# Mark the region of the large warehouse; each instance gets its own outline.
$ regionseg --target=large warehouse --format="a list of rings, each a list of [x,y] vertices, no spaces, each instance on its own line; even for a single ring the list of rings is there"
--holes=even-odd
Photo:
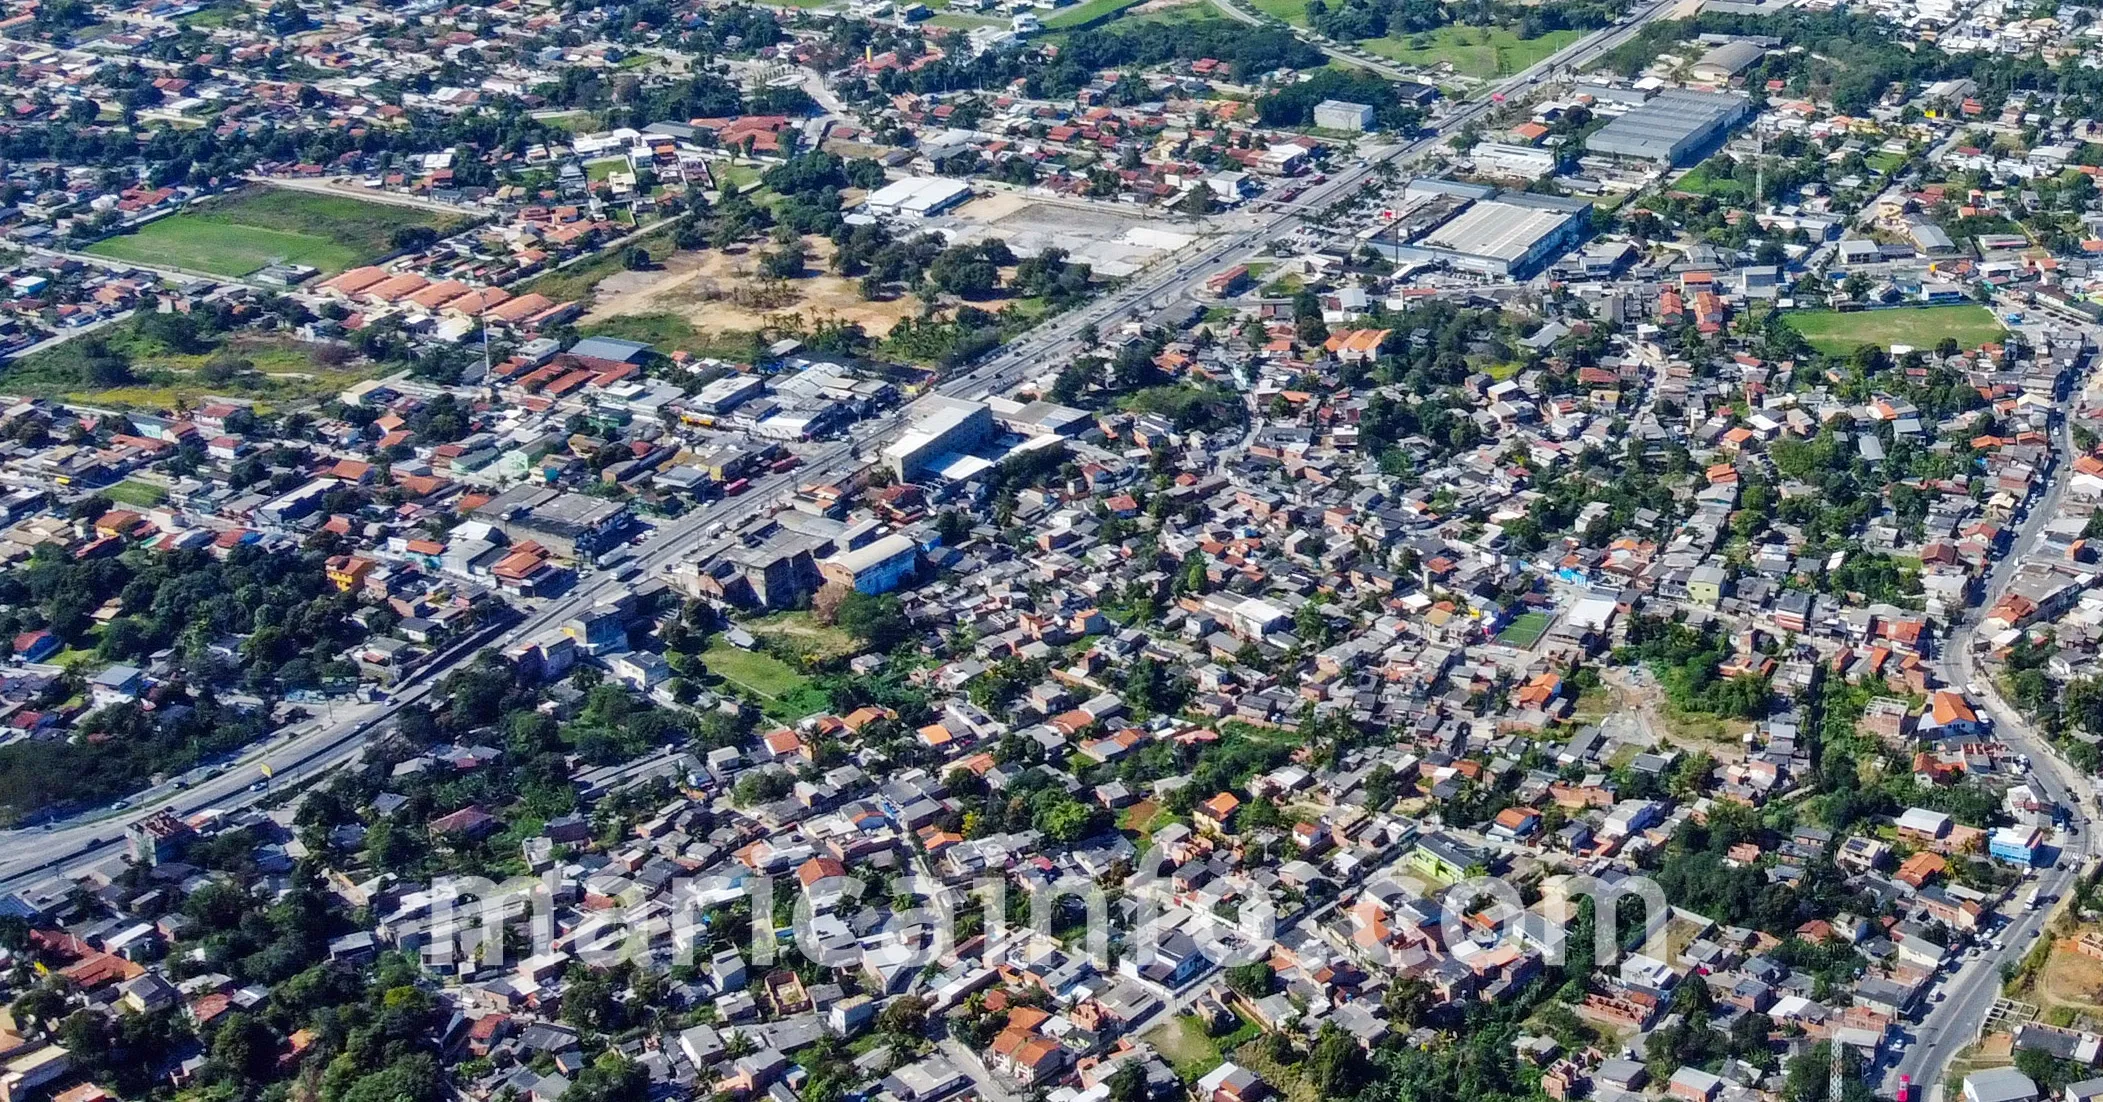
[[[941,212],[971,197],[971,188],[963,181],[942,177],[912,177],[889,183],[866,197],[862,207],[865,212],[881,216],[927,217]]]
[[[995,431],[993,412],[984,404],[932,395],[922,400],[908,429],[884,451],[884,458],[899,481],[910,481],[923,470],[952,454],[965,452],[991,438]]]
[[[1392,259],[1442,262],[1456,269],[1497,277],[1526,277],[1585,235],[1591,204],[1582,200],[1522,193],[1499,193],[1490,188],[1438,180],[1413,180],[1407,192],[1410,201],[1389,224],[1367,236],[1367,244]]]
[[[1732,126],[1748,116],[1751,102],[1743,95],[1675,90],[1663,92],[1610,122],[1585,140],[1588,151],[1598,154],[1649,161],[1668,167],[1687,163],[1716,145]]]

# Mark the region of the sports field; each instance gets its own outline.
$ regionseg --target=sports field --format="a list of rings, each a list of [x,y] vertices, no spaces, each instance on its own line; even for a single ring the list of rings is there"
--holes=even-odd
[[[1551,622],[1549,615],[1539,612],[1527,612],[1517,616],[1496,636],[1500,643],[1524,649],[1533,647],[1549,629]]]
[[[84,251],[116,259],[240,277],[276,262],[307,264],[329,275],[391,253],[393,233],[405,227],[428,227],[444,232],[457,227],[466,220],[410,207],[373,203],[352,197],[259,187],[197,204],[132,232],[93,244]]]
[[[1842,312],[1827,310],[1789,312],[1783,317],[1819,351],[1842,356],[1865,344],[1887,349],[1896,344],[1931,351],[1946,338],[1954,338],[1962,349],[1969,350],[2001,339],[2005,330],[1993,313],[1983,305],[1965,304]]]

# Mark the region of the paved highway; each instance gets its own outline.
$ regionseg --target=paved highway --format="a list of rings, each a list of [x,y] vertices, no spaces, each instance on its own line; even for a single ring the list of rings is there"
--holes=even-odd
[[[137,814],[166,807],[185,815],[209,808],[234,809],[264,798],[255,785],[267,763],[279,785],[341,766],[355,757],[370,737],[385,730],[400,707],[425,701],[444,672],[485,646],[505,646],[537,637],[627,585],[606,572],[586,576],[568,593],[532,607],[509,624],[485,626],[466,644],[449,649],[419,670],[417,682],[376,705],[358,706],[336,719],[293,729],[248,752],[238,766],[186,789],[157,788],[141,797]],[[1262,245],[1302,225],[1302,215],[1287,212],[1247,231],[1205,240],[1155,262],[1125,284],[1079,309],[1050,320],[982,362],[959,372],[936,387],[944,395],[969,398],[1010,393],[1023,381],[1088,350],[1080,335],[1090,325],[1101,331],[1167,306],[1229,262],[1252,256]],[[837,440],[808,455],[799,470],[755,479],[746,495],[715,503],[659,526],[635,561],[652,574],[700,548],[713,531],[728,530],[778,506],[780,497],[798,485],[844,479],[867,462],[865,451],[905,426],[910,411],[901,408],[858,426],[852,439],[866,449]],[[60,823],[52,829],[0,831],[0,891],[17,889],[122,852],[122,824],[107,814]],[[1483,98],[1459,107],[1439,121],[1449,134],[1554,73],[1573,71],[1635,34],[1646,23],[1669,12],[1676,0],[1658,0],[1637,10],[1626,23],[1600,30],[1504,81]],[[1303,194],[1296,210],[1318,210],[1361,189],[1383,162],[1406,168],[1438,150],[1444,137],[1436,134],[1384,150]]]

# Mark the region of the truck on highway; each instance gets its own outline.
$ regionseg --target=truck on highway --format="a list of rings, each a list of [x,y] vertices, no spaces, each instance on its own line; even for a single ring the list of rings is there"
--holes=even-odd
[[[2024,895],[2021,902],[2021,909],[2026,912],[2035,910],[2039,903],[2040,885],[2033,885]]]

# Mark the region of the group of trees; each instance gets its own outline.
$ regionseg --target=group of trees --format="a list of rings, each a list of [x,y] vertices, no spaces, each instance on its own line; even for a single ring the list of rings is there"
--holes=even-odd
[[[254,316],[239,316],[223,301],[187,313],[142,311],[115,329],[86,335],[10,366],[15,385],[52,390],[98,390],[178,378],[173,372],[151,366],[156,355],[206,356],[196,375],[221,387],[241,382],[253,372],[253,364],[241,357],[231,343],[236,334],[256,322]],[[278,298],[264,304],[281,324],[300,324],[313,316],[292,299]]]
[[[1705,824],[1689,821],[1671,840],[1644,863],[1673,906],[1714,918],[1720,923],[1770,931],[1792,931],[1810,919],[1828,919],[1846,909],[1868,914],[1874,911],[1845,886],[1843,875],[1830,859],[1806,861],[1802,868],[1801,879],[1790,891],[1776,891],[1765,869],[1727,860],[1728,850],[1744,841],[1772,850],[1776,842],[1752,809],[1719,801]]]
[[[105,661],[142,663],[165,647],[174,649],[180,675],[151,710],[130,703],[106,708],[80,721],[90,739],[0,747],[0,806],[17,817],[54,803],[97,799],[136,788],[147,776],[186,768],[202,756],[244,744],[265,729],[265,718],[218,701],[216,688],[235,685],[269,695],[356,675],[339,654],[362,634],[347,617],[352,600],[326,583],[319,553],[269,552],[242,545],[221,559],[196,550],[76,560],[48,547],[0,577],[0,638],[44,627],[75,646],[92,646]],[[94,631],[90,615],[114,599],[117,613]]]
[[[1617,661],[1644,661],[1656,673],[1670,703],[1681,711],[1753,719],[1766,715],[1769,701],[1769,678],[1749,673],[1725,678],[1717,667],[1732,655],[1728,641],[1711,625],[1696,629],[1682,622],[1638,615],[1630,621],[1626,644],[1616,655]]]
[[[1369,104],[1374,107],[1376,124],[1383,128],[1411,134],[1422,124],[1423,111],[1394,94],[1391,84],[1384,78],[1362,70],[1346,68],[1321,69],[1305,80],[1277,86],[1256,100],[1258,120],[1267,127],[1302,127],[1312,123],[1314,106],[1326,100],[1339,100]]]
[[[1238,81],[1251,82],[1264,73],[1280,69],[1317,69],[1327,61],[1319,50],[1279,27],[1250,28],[1223,21],[1179,25],[1173,35],[1146,28],[1107,29],[1080,32],[1071,36],[1055,58],[1030,75],[1031,95],[1067,95],[1091,82],[1102,71],[1148,67],[1175,60],[1216,59],[1225,63]]]
[[[998,792],[969,770],[957,769],[944,780],[954,794],[965,797],[966,810],[953,817],[951,825],[968,838],[1026,830],[1038,831],[1054,844],[1069,846],[1104,831],[1111,824],[1106,811],[1098,804],[1081,801],[1057,784],[1054,775],[1044,770],[1031,770]]]
[[[813,600],[813,615],[822,623],[836,626],[847,632],[865,647],[878,653],[887,653],[906,640],[911,632],[911,625],[898,598],[889,594],[875,595],[858,592],[848,585],[831,583],[821,588]]]
[[[1308,0],[1304,9],[1309,24],[1328,37],[1348,41],[1431,32],[1450,25],[1516,26],[1522,39],[1536,38],[1553,30],[1601,28],[1621,14],[1622,6],[1609,0],[1550,5],[1489,3],[1478,0],[1442,4],[1439,0]]]

